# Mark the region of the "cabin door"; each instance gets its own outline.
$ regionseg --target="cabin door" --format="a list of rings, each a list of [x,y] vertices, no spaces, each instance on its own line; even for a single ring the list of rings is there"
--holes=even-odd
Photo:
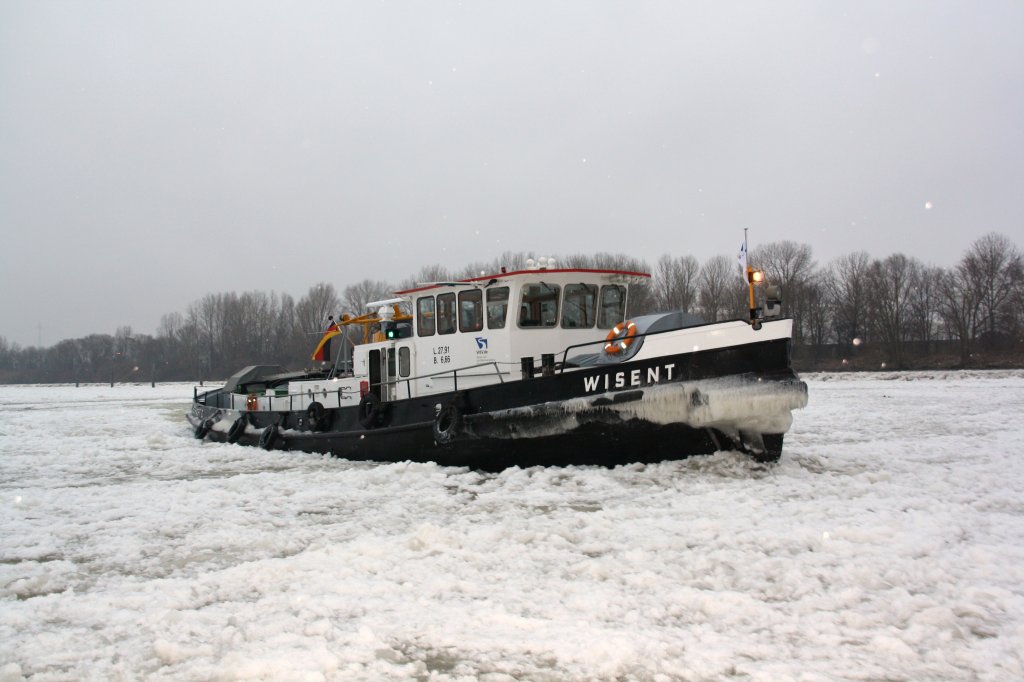
[[[390,402],[399,397],[398,386],[398,356],[394,343],[390,343],[382,348],[369,351],[368,356],[368,367],[370,390],[383,402]]]
[[[369,392],[375,394],[379,400],[381,396],[381,351],[375,349],[368,352],[367,364],[369,385]]]
[[[412,341],[397,342],[395,348],[390,351],[396,359],[390,366],[397,369],[397,375],[394,375],[395,399],[410,398],[417,394],[416,382],[409,380],[412,374],[412,369],[415,365],[414,350]]]

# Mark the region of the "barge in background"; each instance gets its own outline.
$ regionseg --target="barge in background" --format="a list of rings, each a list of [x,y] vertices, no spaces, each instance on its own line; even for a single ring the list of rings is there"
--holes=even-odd
[[[740,450],[765,463],[779,459],[792,410],[807,405],[806,386],[791,369],[791,320],[779,318],[779,293],[770,294],[762,315],[751,292],[751,318],[705,324],[680,312],[626,318],[628,285],[649,277],[646,273],[593,269],[560,269],[544,258],[522,270],[454,282],[434,283],[396,294],[396,298],[372,303],[373,312],[333,324],[321,342],[340,337],[339,362],[323,371],[289,372],[278,366],[250,366],[235,374],[221,389],[195,393],[188,419],[197,438],[279,449],[326,453],[354,460],[423,461],[488,470],[539,465],[607,465],[661,461],[724,450]]]

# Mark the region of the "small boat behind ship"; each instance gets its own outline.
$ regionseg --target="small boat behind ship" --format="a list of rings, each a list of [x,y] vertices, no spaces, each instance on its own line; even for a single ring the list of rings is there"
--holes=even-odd
[[[369,304],[367,314],[343,318],[327,330],[316,357],[331,338],[339,341],[338,361],[319,371],[289,372],[278,366],[247,366],[217,390],[196,391],[188,419],[197,438],[277,449],[327,453],[352,460],[429,462],[488,470],[539,465],[605,465],[668,460],[723,450],[739,450],[764,463],[779,459],[794,410],[807,404],[807,390],[791,368],[791,320],[781,318],[779,292],[770,290],[763,309],[754,305],[753,287],[756,274],[749,268],[751,318],[707,323],[680,312],[627,317],[627,286],[650,277],[646,273],[599,269],[561,268],[542,258],[525,269],[451,282],[430,283]]]

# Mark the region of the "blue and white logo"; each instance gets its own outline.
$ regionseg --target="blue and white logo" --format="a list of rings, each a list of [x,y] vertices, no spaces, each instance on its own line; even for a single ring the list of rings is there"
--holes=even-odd
[[[488,350],[488,340],[484,337],[475,337],[476,344],[479,350]]]

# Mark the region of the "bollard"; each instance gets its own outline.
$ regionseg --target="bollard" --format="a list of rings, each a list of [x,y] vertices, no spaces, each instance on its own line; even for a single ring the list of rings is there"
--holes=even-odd
[[[555,367],[554,354],[542,354],[541,359],[542,376],[553,376],[555,372]]]
[[[532,357],[521,357],[521,366],[522,378],[525,380],[534,378],[534,363]]]

